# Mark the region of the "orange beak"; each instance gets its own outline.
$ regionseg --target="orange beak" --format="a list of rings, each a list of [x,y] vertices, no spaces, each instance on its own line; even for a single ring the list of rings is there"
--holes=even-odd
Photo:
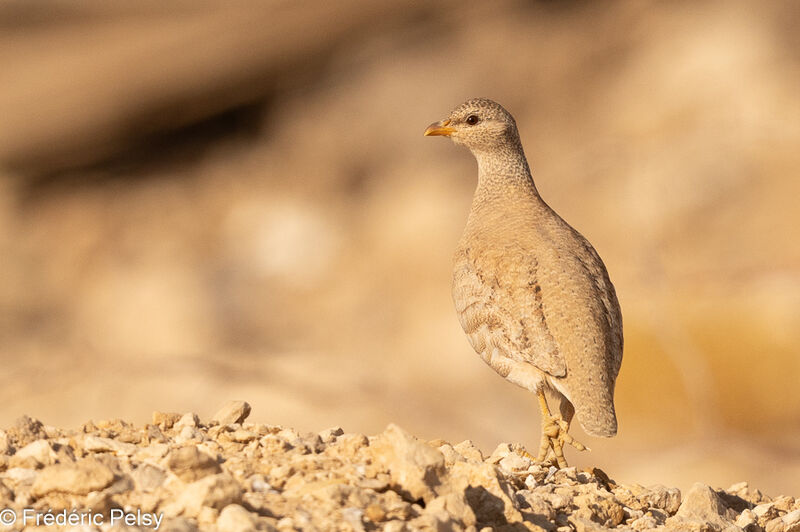
[[[456,128],[448,127],[450,120],[445,118],[445,120],[431,124],[424,132],[424,136],[450,136],[454,132]]]

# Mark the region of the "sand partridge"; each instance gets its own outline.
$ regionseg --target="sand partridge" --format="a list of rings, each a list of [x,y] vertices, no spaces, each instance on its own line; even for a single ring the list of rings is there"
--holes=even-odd
[[[615,291],[602,260],[588,241],[551,209],[539,195],[526,160],[514,118],[498,103],[483,98],[470,100],[457,107],[447,118],[428,127],[424,134],[446,136],[470,149],[478,163],[478,183],[465,229],[454,258],[453,297],[458,317],[471,345],[487,364],[508,380],[537,394],[542,412],[542,439],[537,459],[542,462],[553,461],[560,467],[567,467],[562,448],[567,443],[582,451],[586,448],[567,433],[574,414],[589,435],[611,437],[617,433],[613,391],[622,360],[623,344],[621,313]],[[551,413],[547,399],[558,411]]]

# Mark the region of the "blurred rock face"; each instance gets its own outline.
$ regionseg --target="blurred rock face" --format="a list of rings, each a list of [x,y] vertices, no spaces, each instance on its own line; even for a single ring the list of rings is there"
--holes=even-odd
[[[353,1],[326,13],[311,4],[218,7],[188,4],[172,12],[156,3],[129,7],[53,2],[48,10],[13,1],[2,8],[0,113],[8,126],[0,136],[0,279],[0,356],[6,368],[0,413],[7,423],[25,411],[57,424],[78,423],[91,416],[142,418],[154,409],[208,410],[225,395],[248,398],[272,422],[313,430],[336,424],[369,433],[395,421],[429,437],[476,440],[486,448],[502,440],[535,441],[538,429],[533,398],[500,380],[475,357],[460,333],[449,297],[451,254],[465,221],[476,172],[471,157],[446,143],[423,139],[421,131],[469,96],[488,96],[504,103],[516,116],[537,184],[547,202],[594,243],[609,268],[623,307],[627,349],[618,387],[620,437],[591,443],[594,453],[576,460],[620,468],[622,478],[687,486],[706,470],[705,481],[723,485],[746,478],[775,491],[798,490],[787,456],[797,452],[800,356],[800,245],[794,235],[798,226],[800,111],[797,41],[799,15],[791,2],[750,7],[725,3],[641,7],[623,2],[602,11],[587,5],[502,3],[491,9],[450,4],[428,7],[399,3],[388,12]],[[655,449],[664,455],[659,469],[644,465]],[[722,433],[729,443],[722,456],[715,443]]]

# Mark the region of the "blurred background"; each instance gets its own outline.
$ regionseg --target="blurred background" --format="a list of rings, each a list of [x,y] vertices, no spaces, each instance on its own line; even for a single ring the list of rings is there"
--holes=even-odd
[[[423,438],[472,439],[488,454],[502,440],[538,448],[539,420],[535,397],[501,379],[473,353],[457,322],[450,298],[451,256],[466,219],[476,180],[476,163],[466,151],[421,132],[468,97],[484,96],[499,100],[514,114],[542,197],[596,246],[610,272],[623,308],[626,346],[617,392],[620,433],[610,441],[575,433],[594,452],[569,455],[576,466],[599,466],[619,481],[687,486],[698,480],[721,488],[744,479],[771,495],[800,493],[800,4],[795,2],[503,1],[482,4],[453,1],[196,1],[4,0],[0,10],[0,427],[27,413],[55,426],[75,427],[89,419],[121,418],[145,424],[154,410],[199,413],[205,420],[228,398],[248,399],[256,421],[317,431],[337,424],[352,432],[376,433],[393,421]]]

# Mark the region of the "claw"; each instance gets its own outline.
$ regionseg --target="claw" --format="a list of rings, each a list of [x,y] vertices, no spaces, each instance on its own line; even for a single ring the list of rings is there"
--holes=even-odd
[[[568,433],[569,425],[565,420],[558,416],[551,415],[545,399],[544,394],[540,392],[539,397],[542,410],[542,439],[539,454],[536,459],[537,462],[542,463],[552,462],[554,457],[556,465],[560,468],[567,468],[567,463],[563,453],[563,447],[567,444],[572,446],[580,451],[590,450],[586,446],[576,440]],[[549,458],[551,454],[553,458]]]

